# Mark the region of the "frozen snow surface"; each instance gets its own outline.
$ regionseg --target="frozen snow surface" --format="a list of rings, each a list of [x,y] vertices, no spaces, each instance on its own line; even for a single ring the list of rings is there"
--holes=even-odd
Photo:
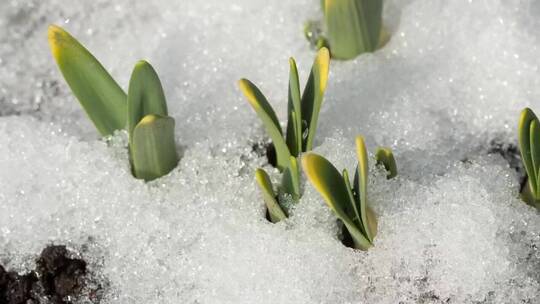
[[[304,82],[314,54],[301,34],[305,20],[320,18],[319,0],[97,1],[2,1],[0,24],[0,263],[21,272],[33,267],[34,258],[47,243],[67,244],[89,261],[91,271],[101,274],[105,291],[104,303],[540,303],[540,213],[518,200],[520,176],[498,152],[516,145],[517,121],[520,110],[527,105],[540,112],[539,48],[540,44],[540,1],[434,1],[385,1],[384,20],[393,37],[383,49],[348,62],[332,62],[329,86],[321,114],[315,150],[330,159],[338,168],[355,167],[353,136],[363,133],[372,152],[377,145],[392,146],[398,162],[399,178],[387,181],[371,159],[370,203],[379,216],[379,232],[373,249],[363,253],[343,246],[338,238],[339,226],[314,189],[306,184],[304,196],[288,220],[275,225],[265,221],[263,202],[252,178],[255,168],[265,165],[277,179],[278,175],[251,147],[266,138],[260,122],[236,88],[236,80],[245,76],[260,85],[281,118],[285,118],[289,55],[297,59]],[[104,140],[99,138],[70,92],[50,56],[46,40],[46,26],[52,22],[63,26],[84,43],[125,87],[133,64],[142,57],[152,62],[163,81],[171,114],[176,120],[178,149],[184,154],[177,169],[162,179],[146,184],[130,176],[124,132]]]

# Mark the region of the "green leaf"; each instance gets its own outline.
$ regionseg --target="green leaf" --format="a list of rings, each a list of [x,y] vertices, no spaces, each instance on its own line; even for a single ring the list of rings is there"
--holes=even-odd
[[[333,57],[340,59],[351,59],[362,53],[374,51],[378,46],[381,33],[382,15],[382,0],[326,0],[324,11],[329,43]]]
[[[301,103],[299,79],[296,63],[294,58],[290,58],[289,61],[290,67],[288,97],[288,111],[289,115],[286,132],[286,140],[291,154],[297,158],[302,151],[302,135],[301,128],[302,124],[301,109]]]
[[[48,38],[52,54],[56,61],[66,81],[88,116],[102,136],[112,135],[115,130],[119,130],[125,128],[127,107],[126,102],[126,95],[124,92],[106,70],[92,54],[73,37],[67,32],[58,26],[50,25],[48,29]]]
[[[305,139],[303,137],[303,150],[304,152],[312,150],[314,138],[317,126],[319,113],[328,81],[329,65],[330,59],[328,49],[323,47],[319,50],[315,59],[305,88],[301,99],[302,115],[302,120],[306,122],[304,127],[307,128],[307,135]],[[302,134],[306,131],[304,128]]]
[[[168,114],[167,106],[165,97],[159,77],[151,65],[145,61],[139,61],[135,66],[131,75],[128,92],[127,103],[127,110],[128,114],[127,118],[128,130],[131,138],[134,129],[144,116],[151,114],[162,116],[167,116]]]
[[[356,226],[351,218],[347,214],[346,209],[354,202],[350,202],[350,197],[342,177],[335,167],[326,159],[314,153],[305,153],[302,158],[302,165],[307,177],[315,188],[321,195],[329,207],[344,224],[351,235],[355,244],[358,249],[366,250],[371,247],[371,243]]]
[[[281,190],[285,193],[291,195],[294,201],[297,202],[300,197],[300,180],[299,176],[300,174],[296,158],[292,156],[290,158],[290,165],[284,170],[282,178],[281,186]]]
[[[374,236],[373,231],[371,231],[368,219],[367,193],[368,171],[368,164],[367,153],[364,140],[362,136],[357,136],[355,140],[356,144],[358,163],[357,171],[355,177],[354,185],[356,194],[357,194],[356,199],[357,207],[361,216],[361,229],[365,234],[368,239],[373,243]]]
[[[381,164],[384,166],[388,173],[387,175],[387,179],[391,179],[397,175],[397,167],[396,162],[391,149],[386,147],[379,147],[376,152],[375,156],[377,163],[377,164]]]
[[[280,171],[285,170],[289,165],[290,153],[286,143],[277,117],[274,111],[264,96],[260,91],[253,83],[246,79],[241,79],[239,82],[239,87],[247,99],[250,104],[262,121],[268,133],[272,140],[276,150],[277,160],[277,166]]]
[[[536,182],[537,182],[534,194],[535,198],[539,198],[539,190],[540,188],[538,184],[539,180],[540,168],[540,126],[538,120],[532,120],[530,126],[530,140],[531,156],[533,167],[535,174],[536,178]]]
[[[262,169],[257,169],[255,175],[256,181],[260,188],[267,208],[269,213],[271,222],[276,223],[288,217],[277,201],[276,196],[273,189],[271,181],[267,173]]]
[[[525,108],[521,113],[518,129],[519,131],[519,141],[520,151],[523,163],[525,167],[528,177],[528,182],[532,192],[536,195],[537,191],[537,179],[531,153],[531,144],[530,129],[532,121],[538,121],[536,116],[531,109]]]
[[[346,186],[349,197],[349,202],[351,202],[350,206],[347,206],[347,209],[344,210],[352,219],[354,223],[358,226],[361,225],[361,217],[359,211],[357,207],[355,195],[352,190],[352,188],[350,182],[348,171],[345,168],[342,173],[343,180],[345,185]]]
[[[174,127],[175,123],[174,118],[151,114],[144,117],[134,128],[131,148],[131,152],[133,167],[133,172],[135,177],[143,179],[147,181],[155,179],[165,175],[175,168],[178,162],[178,156],[176,150],[174,134]]]

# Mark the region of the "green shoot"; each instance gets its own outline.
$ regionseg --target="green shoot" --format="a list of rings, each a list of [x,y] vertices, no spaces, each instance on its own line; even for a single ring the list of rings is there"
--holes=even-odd
[[[288,107],[288,119],[285,136],[276,114],[266,98],[256,85],[246,79],[240,79],[239,87],[254,110],[261,120],[275,148],[277,157],[277,167],[283,174],[282,182],[278,193],[290,195],[295,202],[301,197],[299,172],[296,159],[302,153],[312,149],[317,127],[318,117],[327,83],[329,70],[329,51],[325,48],[321,48],[315,59],[306,85],[302,94],[300,94],[300,83],[296,63],[294,59],[290,57],[289,64]],[[257,178],[258,183],[264,194],[272,194],[267,190],[272,188],[269,179]],[[272,218],[279,219],[281,214],[288,214],[282,210],[276,215],[272,215],[275,206],[268,206],[268,200],[265,199]],[[283,209],[287,209],[278,204]]]
[[[123,91],[93,55],[73,37],[59,26],[51,25],[48,31],[48,36],[53,56],[72,91],[79,101],[83,108],[102,136],[112,135],[115,130],[128,129],[130,158],[134,176],[148,181],[165,175],[177,166],[178,159],[174,138],[174,119],[168,116],[165,97],[157,74],[149,63],[142,61],[136,64],[132,74],[127,95]]]
[[[389,180],[397,175],[397,167],[396,162],[394,158],[393,153],[391,149],[386,147],[379,147],[376,152],[375,157],[378,165],[383,165],[387,172],[388,172],[387,177]]]
[[[527,173],[527,181],[521,192],[521,197],[525,202],[538,208],[540,208],[540,187],[539,183],[540,179],[540,122],[537,117],[531,109],[526,108],[522,111],[518,127],[519,133],[519,144],[522,161]]]
[[[361,54],[367,52],[372,52],[384,44],[386,39],[382,24],[382,10],[383,4],[382,0],[321,0],[321,4],[324,15],[324,20],[327,38],[320,36],[316,37],[314,27],[312,22],[306,25],[305,32],[306,36],[312,41],[316,41],[317,45],[328,45],[333,58],[345,60],[352,59]]]
[[[67,32],[58,26],[50,25],[48,31],[48,38],[52,53],[62,73],[73,93],[79,101],[83,108],[102,136],[112,135],[115,130],[119,130],[124,128],[126,124],[126,116],[127,102],[125,93],[94,56],[72,36]]]
[[[351,187],[349,176],[347,170],[343,170],[342,174],[325,158],[314,153],[307,153],[302,158],[302,165],[308,179],[315,188],[321,195],[328,206],[343,223],[353,240],[355,248],[363,250],[369,249],[372,245],[377,232],[377,223],[375,214],[368,205],[367,198],[368,167],[367,153],[363,137],[359,136],[356,139],[356,144],[358,164],[355,174],[353,187]]]

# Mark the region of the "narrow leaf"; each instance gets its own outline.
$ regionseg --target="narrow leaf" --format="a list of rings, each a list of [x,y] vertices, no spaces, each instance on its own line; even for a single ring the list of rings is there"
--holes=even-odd
[[[297,117],[299,113],[294,111],[290,111],[288,120],[287,131],[286,141],[291,155],[295,157],[298,157],[302,151],[301,130],[301,126],[298,125]]]
[[[328,206],[344,224],[354,240],[355,244],[359,249],[366,250],[371,246],[371,242],[358,229],[352,220],[347,214],[346,210],[347,206],[353,204],[350,200],[346,187],[340,174],[334,166],[326,159],[314,153],[308,153],[303,155],[302,160],[302,165],[308,179],[323,198]]]
[[[125,128],[126,122],[126,95],[124,92],[95,57],[71,35],[60,27],[51,24],[48,29],[48,39],[52,53],[66,81],[88,116],[102,136],[112,135],[115,130],[119,130]]]
[[[320,110],[327,84],[328,78],[330,57],[328,49],[323,47],[319,50],[315,59],[305,88],[301,99],[302,115],[302,120],[306,122],[305,126],[307,129],[307,137],[303,139],[303,152],[312,150],[314,138],[316,133],[318,118]],[[302,130],[303,135],[306,130]]]
[[[519,131],[519,142],[521,157],[527,173],[528,178],[528,182],[533,193],[537,194],[537,180],[533,163],[531,151],[530,134],[530,125],[533,120],[539,121],[536,116],[531,109],[525,108],[521,113],[518,129]]]
[[[396,162],[391,149],[386,147],[379,147],[376,152],[375,156],[377,163],[377,164],[381,164],[384,166],[388,173],[387,175],[387,179],[391,179],[397,175],[397,167]]]
[[[345,211],[358,226],[361,225],[361,217],[356,202],[355,194],[353,193],[349,177],[348,172],[345,168],[342,173],[343,180],[345,185],[347,189],[347,192],[349,196],[349,200],[351,203],[347,208]]]
[[[373,236],[376,236],[378,231],[378,225],[377,216],[375,212],[373,211],[371,207],[367,206],[366,211],[367,209],[367,225],[369,229]],[[373,240],[370,242],[373,243]]]
[[[145,61],[139,61],[135,66],[131,75],[128,92],[127,105],[128,114],[127,119],[128,127],[128,131],[131,137],[134,129],[141,119],[147,115],[152,114],[162,116],[167,116],[168,114],[166,100],[159,77],[151,65]]]
[[[300,180],[299,176],[300,174],[296,158],[292,156],[290,158],[290,165],[284,170],[282,178],[281,188],[284,193],[291,195],[294,201],[297,202],[300,197]]]
[[[368,223],[367,204],[367,193],[368,171],[368,166],[367,153],[364,140],[362,136],[356,136],[356,144],[358,163],[357,171],[355,177],[355,185],[354,185],[357,196],[356,195],[357,201],[356,201],[361,217],[361,223],[362,221],[361,229],[366,235],[367,238],[372,242],[375,236],[371,230]]]
[[[276,196],[273,189],[271,181],[267,173],[262,169],[257,169],[255,175],[256,181],[260,188],[267,208],[270,216],[270,220],[274,223],[276,223],[288,217],[276,200]]]
[[[297,67],[294,58],[290,58],[289,61],[290,66],[288,96],[288,110],[289,116],[287,125],[286,140],[291,154],[297,158],[302,151],[301,126],[302,125],[300,88]]]
[[[133,165],[133,169],[135,177],[143,179],[147,181],[155,179],[167,174],[176,167],[178,160],[175,143],[174,132],[174,127],[175,123],[173,118],[151,114],[144,117],[134,128],[131,149],[131,153]]]
[[[529,132],[530,140],[531,156],[533,168],[536,178],[537,183],[533,195],[537,198],[539,197],[539,193],[540,188],[538,184],[539,180],[540,168],[540,126],[538,120],[532,120],[530,126],[530,134]]]
[[[378,46],[381,33],[382,15],[382,0],[326,0],[324,9],[326,26],[328,33],[328,38],[333,58],[344,59],[351,59],[362,53],[374,51]]]
[[[277,166],[280,171],[284,170],[288,167],[291,154],[290,153],[286,143],[277,117],[274,111],[264,96],[260,91],[253,83],[246,79],[241,79],[239,82],[239,87],[263,123],[268,133],[272,140],[276,150],[277,158]]]

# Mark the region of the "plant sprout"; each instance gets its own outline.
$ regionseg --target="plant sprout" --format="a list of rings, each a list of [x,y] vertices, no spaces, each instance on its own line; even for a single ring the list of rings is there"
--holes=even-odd
[[[329,63],[329,51],[325,48],[320,48],[313,64],[308,81],[301,96],[298,72],[294,58],[288,59],[290,64],[288,98],[288,119],[285,138],[276,114],[266,98],[254,84],[246,79],[241,79],[238,85],[250,104],[262,121],[266,130],[269,135],[276,150],[277,162],[276,166],[283,174],[281,184],[279,188],[280,193],[287,194],[296,202],[300,197],[300,175],[296,158],[302,153],[312,149],[318,121],[318,117],[328,79]],[[256,174],[256,180],[263,193],[264,198],[272,222],[278,222],[287,216],[286,207],[278,201],[267,173],[260,168]]]
[[[89,51],[67,32],[58,26],[51,25],[48,30],[48,38],[52,53],[66,81],[88,116],[102,136],[108,136],[113,134],[115,130],[127,128],[129,139],[130,160],[134,176],[147,181],[155,179],[167,174],[176,167],[178,160],[174,138],[174,119],[168,116],[166,101],[161,84],[156,72],[147,61],[139,61],[132,72],[127,95],[120,87],[96,58]]]
[[[321,156],[311,152],[302,156],[302,165],[308,179],[311,183],[324,199],[328,206],[343,223],[352,238],[355,248],[363,250],[367,250],[373,245],[373,241],[377,231],[377,224],[376,215],[369,206],[367,200],[368,166],[367,153],[363,137],[359,136],[356,139],[356,144],[358,163],[354,179],[353,185],[351,186],[348,172],[345,168],[341,174],[328,160]],[[397,175],[397,167],[391,150],[387,148],[381,148],[376,154],[378,163],[382,163],[390,173],[388,177]]]
[[[525,202],[538,208],[540,208],[540,122],[537,117],[531,109],[526,108],[522,111],[519,123],[519,144],[522,161],[526,170],[527,176],[527,181],[521,191],[521,197]]]
[[[367,52],[372,52],[383,45],[387,38],[382,26],[382,10],[383,4],[382,0],[321,0],[321,4],[324,15],[324,26],[326,33],[326,37],[320,36],[314,22],[307,22],[305,30],[306,37],[318,47],[324,46],[328,46],[331,52],[333,58],[346,60],[352,59],[361,54]]]

